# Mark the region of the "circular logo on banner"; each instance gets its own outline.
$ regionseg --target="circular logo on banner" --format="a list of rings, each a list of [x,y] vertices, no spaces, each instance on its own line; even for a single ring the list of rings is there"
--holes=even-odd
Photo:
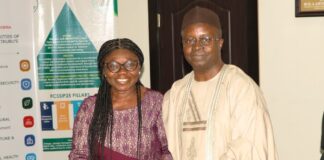
[[[26,153],[25,160],[36,160],[36,154],[34,153],[28,153],[27,155]]]
[[[22,79],[21,82],[21,88],[24,90],[30,90],[32,88],[32,84],[30,79],[26,78],[24,79]]]
[[[33,101],[31,97],[26,97],[22,99],[22,105],[24,109],[28,109],[32,108],[33,104]]]
[[[30,62],[27,60],[21,60],[20,63],[20,70],[24,72],[25,72],[30,70]]]
[[[35,143],[35,136],[33,135],[26,135],[24,139],[25,142],[25,146],[30,147],[28,146],[33,146]]]
[[[31,116],[25,116],[23,119],[24,127],[26,128],[30,128],[34,126],[34,118]]]

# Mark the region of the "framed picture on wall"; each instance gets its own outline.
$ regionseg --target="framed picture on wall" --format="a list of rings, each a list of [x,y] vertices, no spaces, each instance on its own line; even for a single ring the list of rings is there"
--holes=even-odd
[[[324,16],[324,0],[295,0],[295,16],[298,17],[305,17],[320,16]]]

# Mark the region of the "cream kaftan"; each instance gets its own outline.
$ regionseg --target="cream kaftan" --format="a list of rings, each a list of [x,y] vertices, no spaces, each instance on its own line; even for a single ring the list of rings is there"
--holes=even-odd
[[[208,87],[201,90],[194,89],[196,84],[193,79],[193,72],[188,74],[182,79],[175,82],[170,90],[164,95],[163,110],[163,118],[170,150],[175,160],[274,160],[278,160],[271,123],[264,98],[259,88],[250,77],[249,77],[240,69],[233,65],[224,65],[220,72],[211,80],[214,86],[207,82]],[[200,95],[205,93],[209,95]],[[198,93],[192,93],[193,91]]]

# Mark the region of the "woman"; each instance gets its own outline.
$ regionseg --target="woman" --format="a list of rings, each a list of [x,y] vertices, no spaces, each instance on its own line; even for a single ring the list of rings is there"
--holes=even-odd
[[[101,83],[97,94],[89,97],[84,100],[79,110],[74,123],[73,132],[72,150],[69,156],[70,160],[79,159],[89,159],[93,160],[97,159],[122,160],[135,160],[139,159],[144,160],[172,159],[171,155],[167,147],[167,142],[164,128],[162,122],[161,112],[162,94],[147,88],[143,86],[139,80],[144,59],[142,51],[132,40],[126,39],[115,39],[107,41],[101,46],[98,57],[98,66],[100,74]]]

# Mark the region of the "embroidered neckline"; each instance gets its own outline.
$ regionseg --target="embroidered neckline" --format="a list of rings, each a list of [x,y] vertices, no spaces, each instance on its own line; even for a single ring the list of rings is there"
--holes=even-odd
[[[185,89],[185,94],[181,104],[180,111],[179,118],[177,123],[178,127],[178,142],[179,146],[180,158],[180,160],[183,154],[182,151],[182,136],[183,130],[182,132],[183,127],[184,115],[185,111],[188,106],[188,101],[192,84],[194,80],[194,73],[192,72],[186,84]],[[223,80],[227,66],[225,63],[222,68],[218,74],[215,76],[219,76],[217,82],[215,89],[213,92],[211,101],[208,107],[207,127],[206,132],[207,130],[206,137],[208,139],[211,135],[211,131],[210,127],[213,123],[209,120],[212,118],[212,113],[214,112],[216,105],[220,89],[220,85]],[[211,147],[212,145],[210,140],[210,144],[206,141],[207,146],[206,147],[206,155],[208,158],[210,151],[211,153]],[[212,79],[215,78],[214,76]]]

